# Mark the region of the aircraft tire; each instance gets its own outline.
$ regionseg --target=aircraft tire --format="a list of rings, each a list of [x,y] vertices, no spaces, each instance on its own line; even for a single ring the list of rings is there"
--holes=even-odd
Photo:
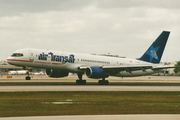
[[[76,84],[79,85],[85,85],[86,84],[86,80],[76,80]]]
[[[28,76],[24,79],[28,80],[31,80],[31,77]]]
[[[100,85],[108,85],[109,83],[109,81],[107,80],[99,80],[98,83]]]

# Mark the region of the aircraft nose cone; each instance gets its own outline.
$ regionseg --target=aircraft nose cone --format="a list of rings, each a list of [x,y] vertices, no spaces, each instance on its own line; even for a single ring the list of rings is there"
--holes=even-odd
[[[8,63],[10,59],[10,58],[9,56],[6,60],[7,60]]]
[[[7,63],[11,64],[12,62],[12,57],[9,57],[5,60],[7,60]]]

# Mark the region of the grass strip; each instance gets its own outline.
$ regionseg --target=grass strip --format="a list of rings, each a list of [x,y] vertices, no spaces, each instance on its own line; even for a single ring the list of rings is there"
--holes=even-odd
[[[24,116],[36,116],[59,115],[91,115],[114,114],[180,114],[180,92],[123,92],[117,91],[103,92],[99,92],[95,91],[91,92],[68,92],[63,92],[0,92],[0,117]]]

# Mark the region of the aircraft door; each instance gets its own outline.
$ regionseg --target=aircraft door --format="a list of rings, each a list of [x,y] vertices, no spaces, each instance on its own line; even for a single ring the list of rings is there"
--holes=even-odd
[[[34,61],[34,55],[33,51],[30,50],[29,53],[29,59],[30,61]]]

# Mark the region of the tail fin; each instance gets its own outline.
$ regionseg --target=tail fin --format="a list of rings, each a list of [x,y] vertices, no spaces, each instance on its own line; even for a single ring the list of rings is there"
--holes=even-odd
[[[166,31],[163,31],[155,41],[144,54],[139,60],[140,60],[152,63],[159,63],[161,59],[163,52],[167,42],[170,32]]]

